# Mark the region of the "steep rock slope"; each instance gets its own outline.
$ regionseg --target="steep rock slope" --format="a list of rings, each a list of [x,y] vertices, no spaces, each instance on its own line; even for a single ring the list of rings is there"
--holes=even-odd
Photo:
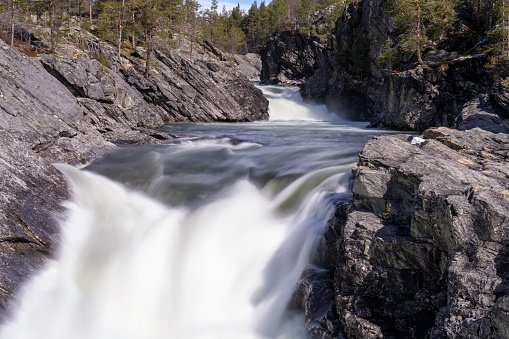
[[[268,40],[261,51],[262,59],[262,67],[260,77],[263,84],[275,84],[292,85],[299,84],[303,78],[312,76],[316,70],[323,66],[323,45],[315,35],[309,38],[297,32],[293,31],[284,31],[275,35]]]
[[[148,79],[144,77],[146,51],[138,47],[133,55],[122,55],[120,63],[116,59],[116,51],[113,46],[105,43],[90,35],[82,35],[89,45],[98,46],[101,52],[103,64],[93,58],[90,50],[59,56],[43,56],[40,60],[47,70],[68,87],[82,102],[94,114],[94,110],[105,111],[117,123],[147,127],[153,127],[166,122],[210,122],[215,121],[236,122],[268,119],[268,102],[263,95],[243,73],[232,57],[224,55],[204,41],[198,54],[195,50],[192,57],[183,49],[172,49],[165,52],[154,51],[152,66]]]

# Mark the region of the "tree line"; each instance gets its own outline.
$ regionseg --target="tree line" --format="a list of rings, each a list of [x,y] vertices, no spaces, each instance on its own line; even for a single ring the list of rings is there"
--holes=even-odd
[[[36,30],[38,34],[49,35],[49,48],[53,49],[56,42],[65,29],[78,26],[92,32],[118,46],[119,52],[123,45],[135,46],[142,45],[149,47],[156,35],[184,35],[192,40],[198,37],[208,39],[224,51],[235,53],[242,52],[257,52],[264,43],[273,33],[286,29],[298,29],[306,33],[313,33],[325,36],[332,32],[335,21],[339,15],[338,9],[348,2],[344,0],[274,0],[268,3],[255,1],[246,13],[238,6],[229,11],[218,8],[218,0],[213,0],[210,8],[202,8],[196,0],[0,0],[0,37],[12,45],[17,40],[25,41],[30,38],[22,35]]]
[[[394,63],[404,54],[414,54],[418,64],[424,64],[423,53],[444,46],[453,51],[457,51],[463,54],[478,53],[488,53],[496,63],[509,58],[509,0],[386,0],[386,10],[392,16],[394,24],[394,30],[388,38],[378,60],[389,69],[394,68]],[[461,41],[470,40],[459,46],[455,46],[455,41]]]
[[[238,6],[231,10],[219,9],[217,0],[213,0],[210,8],[204,8],[195,0],[0,0],[0,38],[11,44],[31,46],[34,38],[43,36],[51,52],[61,37],[73,27],[87,30],[116,45],[119,60],[123,49],[144,46],[147,50],[146,56],[148,60],[154,47],[187,41],[191,57],[195,45],[199,39],[208,39],[221,50],[232,53],[258,52],[272,34],[288,29],[297,30],[304,34],[316,34],[326,42],[333,33],[337,20],[349,5],[362,6],[360,0],[273,0],[268,3],[255,1],[246,13]],[[423,53],[442,44],[453,35],[465,35],[476,40],[480,51],[489,53],[499,59],[509,57],[509,0],[385,0],[385,10],[393,19],[394,28],[379,56],[380,63],[391,69],[396,61],[404,54],[414,54],[418,63],[423,63]],[[468,32],[462,32],[463,27],[468,27]]]

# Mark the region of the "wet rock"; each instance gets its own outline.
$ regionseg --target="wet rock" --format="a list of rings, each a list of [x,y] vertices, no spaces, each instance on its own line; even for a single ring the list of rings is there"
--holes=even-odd
[[[317,267],[308,267],[303,273],[301,278],[298,283],[294,297],[294,301],[298,309],[304,312],[305,316],[305,328],[310,338],[319,338],[324,339],[343,338],[335,303],[332,278],[327,270]]]

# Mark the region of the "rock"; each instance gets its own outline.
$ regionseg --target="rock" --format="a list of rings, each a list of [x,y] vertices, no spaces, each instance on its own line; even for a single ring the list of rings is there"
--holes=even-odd
[[[148,79],[143,76],[145,62],[131,57],[127,66],[123,66],[120,71],[127,83],[141,93],[145,101],[151,105],[158,107],[161,118],[166,122],[188,121],[197,122],[211,122],[215,121],[232,122],[263,120],[268,119],[268,102],[259,89],[243,75],[233,61],[225,61],[215,60],[210,57],[198,58],[191,62],[180,50],[172,50],[167,53],[155,51],[157,66]]]
[[[133,127],[140,126],[152,128],[163,126],[163,120],[159,115],[157,109],[145,102],[142,95],[128,84],[120,75],[105,67],[94,59],[66,59],[44,54],[40,59],[41,64],[74,94],[87,109],[90,123],[99,129],[110,128],[121,125]],[[107,122],[100,120],[106,118]]]
[[[506,119],[509,118],[509,83],[504,81],[496,81],[493,85],[490,95],[490,97],[497,107],[502,114],[502,117]]]
[[[303,273],[301,278],[298,283],[294,297],[294,301],[296,308],[304,312],[305,316],[305,327],[309,337],[314,338],[329,339],[342,338],[341,329],[334,299],[333,282],[332,278],[327,270],[316,267],[308,267]]]
[[[248,53],[245,55],[234,55],[234,60],[241,70],[243,74],[247,76],[251,80],[256,81],[260,81],[260,75],[262,67],[260,56],[256,54],[252,53]]]
[[[108,68],[89,56],[77,58],[41,56],[41,63],[77,97],[81,99],[89,112],[90,123],[95,124],[99,130],[114,129],[110,124],[134,127],[157,127],[166,122],[188,121],[197,122],[210,122],[215,121],[234,122],[264,120],[268,119],[268,101],[233,61],[233,56],[229,59],[204,41],[199,55],[190,59],[190,55],[182,49],[172,49],[165,52],[154,51],[150,76],[145,78],[145,61],[139,57],[146,57],[146,52],[143,48],[137,47],[133,56],[123,56],[121,65],[111,59],[116,61],[116,49],[92,36],[85,36],[90,42],[98,47],[108,64]]]
[[[365,145],[359,155],[359,162],[352,167],[354,178],[354,199],[350,204],[339,207],[322,240],[325,249],[328,274],[334,276],[335,301],[342,329],[348,338],[379,338],[386,337],[411,338],[478,337],[505,338],[509,327],[506,322],[505,301],[509,296],[509,276],[506,269],[509,262],[509,252],[506,245],[509,241],[509,135],[497,134],[476,128],[462,132],[442,127],[426,130],[422,136],[428,143],[424,145],[412,145],[409,135],[396,135],[375,137]]]
[[[447,69],[419,68],[398,73],[387,75],[373,103],[375,112],[373,120],[380,126],[402,130],[414,130],[421,131],[434,126],[456,127],[462,121],[462,108],[470,101],[478,98],[479,94],[487,90],[490,86],[490,79],[485,70],[486,57],[483,55],[456,60],[448,65]]]
[[[473,100],[466,103],[463,107],[461,115],[461,121],[458,125],[458,129],[463,130],[471,129],[476,127],[495,133],[509,133],[509,126],[504,125],[503,121],[495,111],[485,96],[481,95],[477,98],[474,98]]]
[[[263,84],[286,84],[288,80],[294,82],[310,76],[320,67],[322,61],[322,52],[323,46],[318,37],[314,36],[307,38],[296,31],[283,31],[270,38],[261,50],[262,68],[260,77]]]
[[[313,74],[304,80],[301,89],[301,93],[306,100],[326,104],[329,110],[346,119],[367,121],[373,120],[376,115],[375,107],[383,83],[382,78],[382,70],[378,63],[377,58],[384,45],[389,33],[392,29],[392,23],[384,8],[384,0],[352,1],[346,8],[344,14],[337,20],[333,43],[324,52],[323,58],[324,60]]]
[[[25,279],[39,269],[51,252],[57,240],[58,229],[54,218],[62,211],[60,202],[69,196],[64,178],[51,164],[51,162],[64,161],[74,164],[83,163],[97,156],[106,149],[114,147],[84,121],[84,111],[75,98],[63,85],[45,71],[39,63],[20,53],[0,41],[0,142],[1,146],[0,157],[1,189],[0,196],[0,255],[2,262],[0,269],[0,319],[4,316],[10,299]]]

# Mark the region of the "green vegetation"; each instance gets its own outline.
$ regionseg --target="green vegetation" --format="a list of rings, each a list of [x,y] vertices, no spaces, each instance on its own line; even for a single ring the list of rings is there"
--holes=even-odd
[[[91,32],[117,46],[119,60],[123,48],[145,46],[150,51],[154,44],[161,45],[167,43],[172,39],[181,41],[185,38],[193,44],[199,38],[206,38],[222,50],[233,53],[258,51],[273,33],[288,29],[298,29],[302,32],[318,34],[325,38],[331,35],[335,22],[349,0],[274,0],[267,4],[263,1],[258,5],[256,0],[247,13],[238,6],[229,11],[218,8],[218,0],[213,0],[211,8],[202,8],[196,0],[0,0],[0,37],[8,43],[20,47],[24,41],[28,49],[30,42],[21,34],[38,31],[46,42],[45,48],[41,47],[35,52],[52,52],[64,32],[74,26]]]
[[[500,70],[499,64],[509,57],[509,0],[387,0],[386,5],[386,11],[393,19],[395,29],[391,34],[379,55],[378,62],[390,70],[398,67],[394,63],[403,55],[407,54],[415,55],[418,64],[425,64],[424,54],[441,49],[457,52],[466,55],[473,53],[487,53],[491,56],[489,68]],[[463,45],[457,41],[464,41]]]
[[[117,58],[120,63],[122,51],[129,54],[136,46],[145,47],[147,63],[146,72],[148,77],[152,49],[185,44],[192,61],[198,40],[207,39],[223,51],[232,53],[257,52],[272,34],[288,29],[297,30],[306,35],[315,34],[326,43],[330,42],[337,20],[350,5],[359,7],[362,3],[357,0],[273,0],[269,2],[253,3],[247,13],[238,6],[229,11],[218,8],[218,0],[213,0],[211,8],[202,8],[196,0],[0,0],[0,38],[29,54],[51,52],[77,27],[90,32],[114,44],[118,48]],[[474,52],[490,53],[490,66],[494,69],[509,56],[509,0],[385,0],[385,10],[393,18],[394,28],[380,52],[378,62],[389,70],[398,69],[400,57],[411,55],[418,64],[425,64],[428,53],[442,49],[467,54]],[[370,40],[358,33],[351,46],[336,46],[337,59],[349,64],[349,70],[361,76],[370,74],[369,46]],[[468,48],[461,50],[453,43],[462,39],[471,41]],[[32,32],[44,42],[37,45],[32,44]]]

